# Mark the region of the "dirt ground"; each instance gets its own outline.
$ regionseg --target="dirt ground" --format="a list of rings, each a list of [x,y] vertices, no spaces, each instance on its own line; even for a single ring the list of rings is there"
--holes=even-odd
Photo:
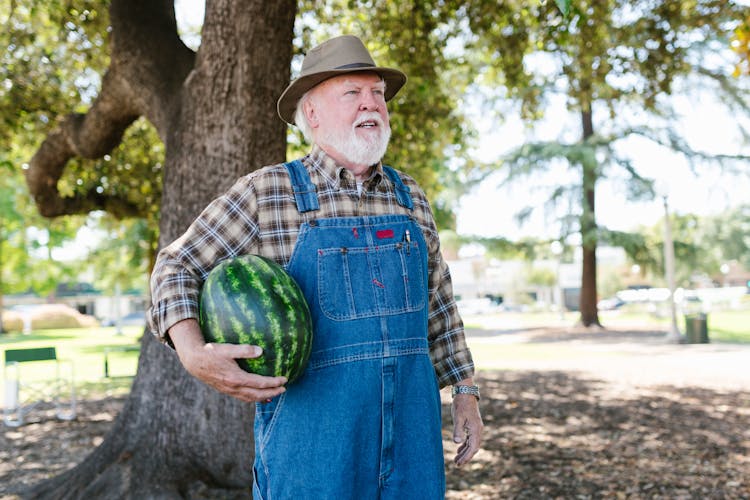
[[[750,499],[750,359],[750,349],[743,346],[710,345],[695,349],[690,346],[663,345],[662,335],[643,332],[607,332],[598,336],[570,331],[516,332],[517,338],[484,335],[471,346],[474,351],[485,341],[554,343],[562,347],[597,353],[617,351],[619,356],[599,356],[607,361],[585,364],[560,360],[508,360],[505,370],[482,370],[476,377],[483,390],[481,408],[485,424],[484,446],[473,462],[459,469],[450,463],[456,447],[451,441],[450,412],[445,398],[443,435],[446,451],[447,499]],[[0,438],[0,498],[13,498],[11,492],[72,467],[101,442],[124,401],[121,396],[81,402],[77,421],[57,422],[50,413],[39,413],[40,421],[15,429],[4,427]],[[711,363],[699,367],[697,376],[684,378],[685,371],[696,372],[695,357]],[[712,370],[731,376],[710,377]],[[670,383],[668,374],[673,372],[675,380]]]

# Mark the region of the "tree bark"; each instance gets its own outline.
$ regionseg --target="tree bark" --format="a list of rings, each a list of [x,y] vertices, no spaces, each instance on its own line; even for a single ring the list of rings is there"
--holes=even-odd
[[[582,277],[579,301],[580,317],[580,323],[586,327],[595,326],[601,326],[598,316],[597,299],[597,263],[596,259],[597,239],[597,228],[595,214],[595,189],[598,173],[598,166],[594,157],[582,163],[583,175],[583,206],[581,218],[582,252]],[[593,136],[593,123],[590,105],[582,111],[583,142]]]
[[[208,0],[200,50],[195,55],[178,38],[172,0],[111,0],[112,47],[111,62],[98,99],[86,115],[71,115],[41,146],[27,173],[27,180],[41,212],[48,216],[107,207],[107,201],[62,198],[55,187],[67,160],[76,155],[91,157],[104,155],[119,142],[125,129],[137,116],[146,116],[155,126],[166,146],[160,228],[160,246],[180,235],[202,208],[238,177],[263,165],[285,160],[285,125],[276,115],[275,101],[289,80],[296,3],[292,0],[269,2],[257,0]],[[105,441],[76,467],[23,493],[28,498],[250,498],[253,452],[252,427],[253,406],[222,395],[186,374],[174,352],[144,332],[138,369],[128,400]]]

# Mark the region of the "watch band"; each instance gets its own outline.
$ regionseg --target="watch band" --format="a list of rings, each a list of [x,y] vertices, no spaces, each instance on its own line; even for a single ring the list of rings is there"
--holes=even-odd
[[[477,400],[480,400],[480,392],[478,386],[474,385],[468,386],[470,385],[454,385],[452,388],[452,397],[454,397],[458,394],[469,394],[475,396]]]

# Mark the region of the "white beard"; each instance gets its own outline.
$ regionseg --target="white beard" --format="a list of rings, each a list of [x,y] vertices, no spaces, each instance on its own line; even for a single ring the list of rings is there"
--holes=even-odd
[[[372,165],[379,162],[385,154],[391,134],[390,124],[385,123],[377,113],[366,112],[362,114],[350,129],[337,128],[329,131],[321,137],[319,142],[324,145],[328,145],[334,149],[347,161],[353,164],[364,165]],[[365,121],[372,121],[376,123],[379,132],[376,137],[362,138],[356,134],[356,128]]]

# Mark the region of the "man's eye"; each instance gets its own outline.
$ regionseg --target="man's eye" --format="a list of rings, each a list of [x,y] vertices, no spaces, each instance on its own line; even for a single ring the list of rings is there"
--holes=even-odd
[[[346,95],[355,95],[359,93],[357,90],[350,90],[346,92]]]

